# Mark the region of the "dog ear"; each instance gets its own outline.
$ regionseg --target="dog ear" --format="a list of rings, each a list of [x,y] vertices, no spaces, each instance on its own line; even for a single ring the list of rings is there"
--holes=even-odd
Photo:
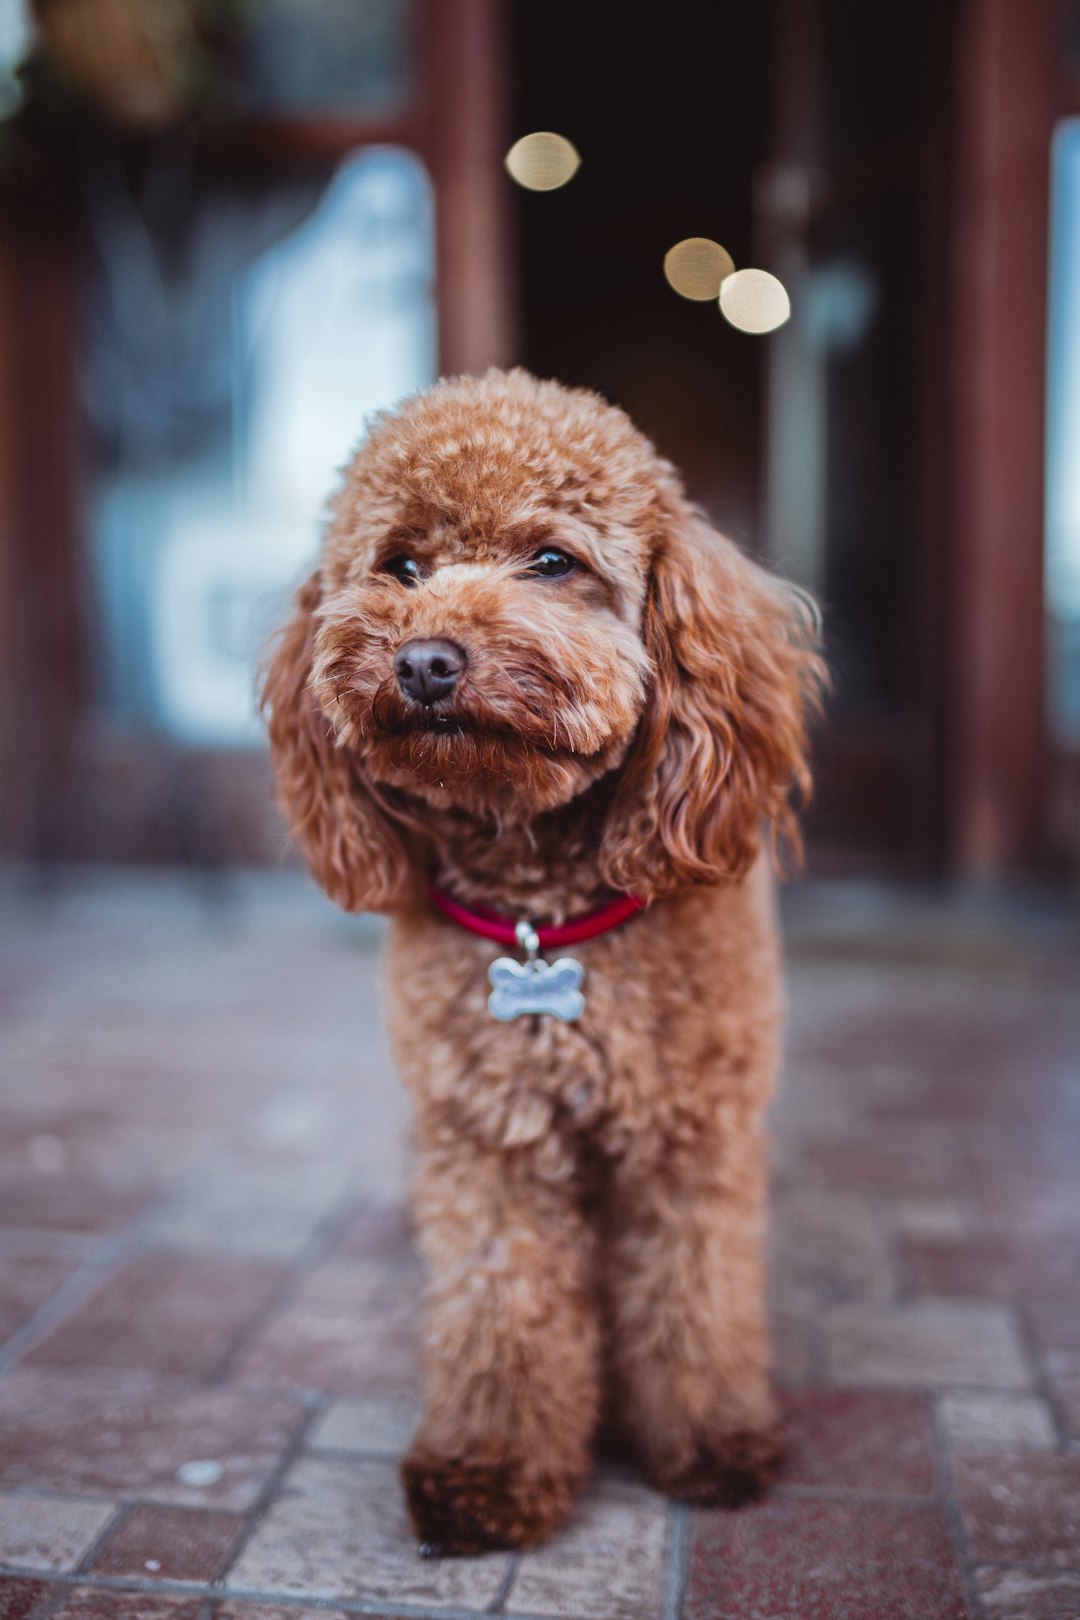
[[[280,808],[311,872],[332,900],[348,911],[389,911],[401,903],[411,887],[411,864],[403,839],[379,803],[378,792],[352,754],[338,744],[330,721],[311,688],[313,645],[321,593],[320,576],[316,571],[297,592],[294,613],[269,648],[261,681],[260,702],[267,719]]]
[[[605,881],[646,901],[687,885],[716,883],[740,876],[754,859],[766,830],[775,853],[781,845],[797,857],[802,852],[790,795],[809,796],[807,712],[818,709],[827,678],[817,650],[818,616],[810,598],[751,561],[693,510],[684,506],[663,525],[650,581],[642,631],[654,670],[650,702],[623,770],[606,826],[603,858]]]

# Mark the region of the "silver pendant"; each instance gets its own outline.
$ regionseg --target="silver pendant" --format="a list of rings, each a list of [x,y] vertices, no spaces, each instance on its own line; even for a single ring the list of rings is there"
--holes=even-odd
[[[539,939],[529,923],[519,923],[515,931],[519,942],[527,953],[524,964],[508,957],[501,957],[491,964],[488,975],[492,990],[488,1000],[489,1013],[498,1021],[509,1021],[526,1014],[548,1014],[566,1022],[576,1021],[584,1011],[585,999],[580,988],[584,977],[584,969],[578,961],[567,956],[549,964],[538,957]]]

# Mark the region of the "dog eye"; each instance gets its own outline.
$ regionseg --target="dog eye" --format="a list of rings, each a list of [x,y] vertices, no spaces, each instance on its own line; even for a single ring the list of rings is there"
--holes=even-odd
[[[531,560],[529,572],[545,578],[555,578],[562,577],[580,566],[574,558],[556,548],[544,548],[536,553]]]
[[[414,587],[421,579],[420,569],[416,560],[404,554],[400,554],[392,557],[383,564],[381,571],[391,575],[409,588]]]

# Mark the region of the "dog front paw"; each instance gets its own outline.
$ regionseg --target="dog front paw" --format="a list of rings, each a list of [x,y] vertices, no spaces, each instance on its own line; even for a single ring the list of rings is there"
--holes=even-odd
[[[784,1455],[779,1426],[761,1430],[743,1430],[707,1439],[697,1436],[691,1454],[653,1468],[654,1483],[667,1495],[700,1506],[739,1507],[760,1497],[781,1471]]]
[[[580,1482],[571,1476],[528,1472],[517,1464],[487,1464],[440,1456],[423,1447],[414,1447],[402,1463],[402,1477],[410,1516],[425,1556],[474,1554],[487,1550],[533,1547],[549,1539],[566,1518]]]

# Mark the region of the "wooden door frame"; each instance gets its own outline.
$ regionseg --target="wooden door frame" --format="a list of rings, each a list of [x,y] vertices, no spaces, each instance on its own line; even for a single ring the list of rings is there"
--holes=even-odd
[[[1038,868],[1048,853],[1051,790],[1045,705],[1044,502],[1050,146],[1056,119],[1080,109],[1080,82],[1064,79],[1064,0],[947,0],[941,25],[950,31],[939,150],[927,149],[927,191],[934,201],[922,260],[934,294],[923,343],[930,386],[922,402],[924,499],[920,568],[925,649],[915,648],[929,733],[925,764],[865,735],[825,738],[826,763],[852,790],[838,797],[847,806],[861,802],[864,820],[880,819],[871,797],[877,787],[882,819],[902,799],[918,803],[925,851],[942,874],[980,882]],[[780,24],[803,19],[800,0],[777,0]],[[903,770],[927,770],[930,794],[902,779]],[[1080,762],[1071,762],[1073,804],[1080,795]]]
[[[946,738],[950,864],[959,876],[975,880],[994,878],[1037,862],[1044,848],[1047,744],[1044,684],[1044,521],[1046,356],[1050,141],[1060,102],[1059,70],[1061,9],[1057,0],[962,0],[958,13],[952,273],[952,454],[951,549],[947,605],[948,665],[951,671]]]

